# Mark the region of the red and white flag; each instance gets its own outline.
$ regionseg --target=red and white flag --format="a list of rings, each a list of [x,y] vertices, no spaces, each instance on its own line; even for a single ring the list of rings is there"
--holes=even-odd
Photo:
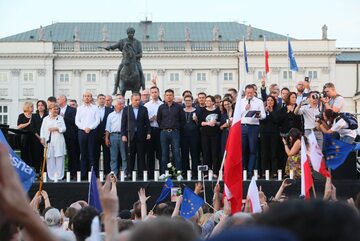
[[[312,131],[308,138],[310,149],[310,158],[311,164],[314,170],[318,172],[325,177],[331,177],[330,173],[329,172],[326,167],[324,157],[322,152],[319,146],[315,136],[314,132]]]
[[[250,199],[251,211],[251,213],[258,213],[262,212],[261,206],[260,204],[259,193],[258,188],[256,184],[255,176],[253,176],[248,189],[247,198]]]
[[[310,162],[307,154],[305,141],[303,136],[301,139],[301,195],[306,197],[305,198],[306,200],[310,199],[310,190],[313,184],[313,180],[311,171]]]
[[[268,74],[270,69],[269,68],[269,54],[268,50],[266,46],[266,38],[264,35],[264,49],[265,65],[265,75],[267,75]]]
[[[241,95],[239,94],[236,102],[232,125],[230,129],[227,141],[226,148],[226,154],[224,166],[224,177],[225,189],[226,198],[230,201],[231,205],[232,213],[240,212],[242,205],[242,197],[243,191],[242,186],[243,182],[242,173],[242,147],[241,136],[242,138],[241,129]]]

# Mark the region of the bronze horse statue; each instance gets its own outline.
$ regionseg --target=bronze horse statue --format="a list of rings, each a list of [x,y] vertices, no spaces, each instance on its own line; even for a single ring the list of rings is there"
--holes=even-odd
[[[134,49],[132,44],[130,43],[125,43],[124,47],[122,51],[123,61],[124,64],[120,72],[120,84],[119,88],[121,93],[124,97],[127,90],[129,90],[133,92],[131,93],[138,92],[139,92],[141,87],[140,74],[139,69],[136,62],[136,57]]]

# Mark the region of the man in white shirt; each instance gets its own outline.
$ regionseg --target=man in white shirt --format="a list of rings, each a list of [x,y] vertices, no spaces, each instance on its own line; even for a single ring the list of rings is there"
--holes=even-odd
[[[241,113],[242,135],[242,158],[244,163],[243,168],[247,170],[249,176],[251,177],[255,168],[256,160],[256,155],[258,148],[259,124],[259,119],[265,119],[266,115],[264,106],[263,101],[255,97],[255,90],[253,85],[247,85],[245,88],[245,98],[241,99]]]
[[[96,134],[95,128],[99,125],[100,121],[100,116],[99,111],[97,106],[92,104],[91,101],[93,100],[91,92],[85,92],[83,95],[83,105],[79,106],[76,113],[75,122],[78,128],[79,128],[78,133],[78,138],[80,147],[81,157],[81,176],[82,180],[86,180],[87,176],[87,173],[94,164],[95,162],[95,152],[94,154]]]
[[[157,120],[157,114],[159,106],[163,104],[163,102],[159,100],[159,91],[158,87],[154,86],[150,88],[150,101],[143,105],[147,108],[148,112],[151,129],[151,139],[147,141],[146,145],[147,149],[147,165],[149,178],[152,179],[154,174],[155,166],[155,155],[161,164],[161,156],[160,131],[159,126]]]
[[[114,107],[114,111],[110,113],[107,119],[105,131],[105,143],[110,149],[110,164],[111,170],[117,177],[119,168],[118,164],[119,156],[120,153],[122,164],[121,169],[127,174],[127,162],[126,155],[125,144],[122,140],[121,133],[121,126],[124,104],[125,104],[124,100],[116,99]]]

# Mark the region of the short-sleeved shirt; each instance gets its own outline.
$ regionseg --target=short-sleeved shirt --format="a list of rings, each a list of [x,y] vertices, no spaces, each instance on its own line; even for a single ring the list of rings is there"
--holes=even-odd
[[[344,111],[343,108],[345,104],[345,98],[339,95],[337,96],[333,99],[334,98],[330,98],[329,103],[329,104],[331,107],[335,107],[339,109],[339,112],[343,112]]]
[[[339,133],[340,137],[349,136],[355,138],[357,134],[355,130],[348,129],[349,125],[348,124],[344,119],[340,118],[339,118],[335,120],[334,121],[333,125],[331,128],[332,131],[337,132]]]

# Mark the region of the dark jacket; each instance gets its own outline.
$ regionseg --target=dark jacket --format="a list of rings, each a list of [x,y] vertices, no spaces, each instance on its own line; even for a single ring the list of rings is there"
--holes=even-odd
[[[64,134],[64,138],[67,139],[77,139],[78,132],[78,128],[75,123],[76,109],[72,107],[68,106],[67,105],[64,115],[64,120],[66,128],[66,130]]]
[[[105,111],[103,120],[101,121],[100,122],[96,129],[97,137],[99,139],[100,139],[104,138],[105,134],[106,123],[107,121],[108,116],[112,111],[113,113],[113,109],[112,109],[109,107],[105,107]]]
[[[135,115],[132,106],[128,106],[124,108],[122,117],[121,132],[122,136],[124,136],[128,137],[128,130],[130,135],[130,140],[134,140],[134,138],[141,141],[141,140],[145,141],[146,139],[146,135],[151,133],[150,123],[147,108],[143,106],[139,106],[137,118],[135,121]],[[128,124],[128,111],[129,113],[129,127]]]

